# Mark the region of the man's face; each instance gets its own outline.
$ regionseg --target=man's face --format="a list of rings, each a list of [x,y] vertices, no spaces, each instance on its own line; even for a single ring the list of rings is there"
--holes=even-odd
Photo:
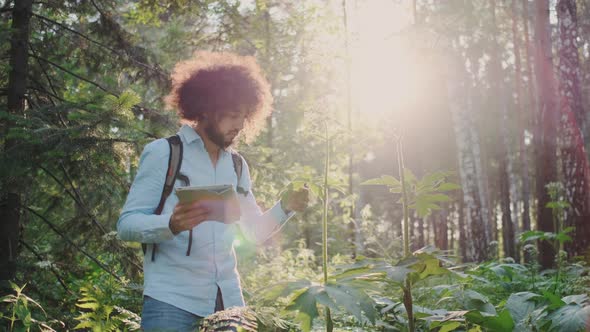
[[[216,121],[207,121],[205,127],[205,131],[211,141],[220,147],[225,149],[233,144],[235,139],[243,128],[247,113],[247,107],[242,107],[237,110],[233,110],[225,112],[216,119]]]

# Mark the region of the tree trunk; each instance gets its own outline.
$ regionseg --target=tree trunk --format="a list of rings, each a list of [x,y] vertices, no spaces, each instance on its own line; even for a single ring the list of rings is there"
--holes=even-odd
[[[500,187],[500,204],[502,215],[502,230],[504,254],[508,257],[516,257],[515,244],[515,229],[512,218],[511,206],[510,183],[514,183],[512,171],[513,167],[510,156],[510,148],[511,144],[508,120],[508,105],[506,92],[503,87],[502,77],[501,56],[500,49],[496,38],[498,31],[496,24],[496,17],[495,12],[496,4],[495,0],[492,0],[490,9],[492,18],[492,42],[491,63],[492,93],[496,96],[494,108],[499,112],[497,126],[499,132],[503,138],[503,142],[497,145],[497,159],[499,163],[498,175],[498,179]]]
[[[347,127],[349,135],[352,135],[353,131],[352,126],[352,108],[351,75],[351,59],[349,46],[348,23],[348,17],[347,4],[346,0],[342,0],[344,39],[346,70],[346,98],[347,120]],[[350,210],[348,226],[348,235],[349,241],[352,245],[352,257],[354,258],[358,255],[358,250],[357,246],[360,242],[360,234],[358,225],[359,221],[356,211],[356,206],[357,200],[353,200]],[[352,197],[354,193],[354,175],[354,158],[353,139],[351,139],[349,143],[348,160],[348,194]]]
[[[560,145],[562,174],[567,200],[571,205],[566,211],[565,225],[575,227],[572,243],[568,244],[567,248],[570,255],[583,255],[588,248],[590,240],[590,180],[590,172],[585,148],[582,128],[584,123],[580,81],[580,65],[578,56],[577,37],[577,13],[575,0],[559,0],[556,7],[558,19],[560,41],[559,46],[559,63],[558,67],[559,79],[559,102],[561,124]]]
[[[428,230],[429,229],[424,227],[424,220],[425,218],[419,216],[415,216],[413,219],[414,221],[417,225],[417,231],[418,235],[415,248],[416,250],[424,247],[425,245],[425,234]]]
[[[519,136],[518,135],[519,142],[518,146],[522,180],[522,228],[525,230],[530,230],[530,193],[529,164],[528,151],[525,143],[528,126],[528,112],[523,102],[524,92],[522,78],[521,52],[520,37],[518,29],[518,19],[517,0],[512,0],[512,35],[514,48],[515,66],[515,80],[516,102],[516,111],[518,114]],[[529,84],[530,86],[531,77],[529,73]],[[529,55],[528,48],[525,54]],[[528,34],[528,28],[526,30]],[[524,24],[527,25],[526,21]]]
[[[536,79],[538,90],[538,107],[536,114],[536,124],[534,134],[536,165],[537,224],[537,229],[546,232],[554,232],[551,209],[545,207],[550,200],[545,184],[557,181],[556,142],[556,130],[558,122],[558,112],[553,68],[551,42],[551,28],[549,18],[549,0],[535,0],[535,55]],[[540,241],[539,246],[540,252],[539,256],[541,267],[546,268],[553,267],[555,252],[546,241]]]
[[[32,5],[32,0],[21,0],[15,2],[12,14],[12,23],[11,28],[13,32],[11,39],[10,58],[10,70],[7,89],[7,108],[10,115],[21,116],[25,109],[25,96],[27,83],[29,38],[30,32],[30,21]],[[0,280],[4,281],[14,279],[16,272],[16,263],[20,236],[21,194],[19,184],[19,179],[13,176],[7,176],[7,180],[2,183],[2,195],[0,206]],[[3,135],[5,139],[3,152],[6,159],[9,154],[13,154],[18,142],[14,139],[6,137],[10,130],[16,124],[9,118],[5,118],[3,125],[4,129]]]
[[[525,63],[527,79],[527,102],[524,111],[527,115],[527,123],[529,127],[536,121],[531,121],[534,117],[536,106],[535,93],[533,69],[531,63],[532,60],[530,39],[529,34],[529,0],[522,0],[523,10],[523,25],[525,45]],[[527,156],[525,153],[522,166],[523,168],[523,222],[522,227],[523,231],[531,230],[531,225],[530,198],[531,194],[530,175],[529,165]],[[523,137],[523,143],[525,138]],[[523,130],[523,135],[525,134]]]
[[[467,238],[468,234],[465,225],[465,209],[466,211],[464,200],[464,194],[461,194],[458,210],[458,223],[457,225],[459,233],[458,246],[460,256],[465,263],[467,256]]]
[[[471,89],[468,84],[464,66],[461,58],[457,56],[451,66],[447,81],[448,97],[457,146],[460,174],[463,192],[463,199],[465,206],[465,225],[467,237],[463,239],[465,247],[465,261],[483,261],[487,259],[488,246],[490,239],[489,214],[486,207],[485,194],[486,189],[481,180],[483,176],[482,172],[480,144],[473,117]]]
[[[449,243],[448,235],[447,214],[443,210],[437,213],[436,213],[431,216],[431,223],[433,224],[434,236],[434,243],[436,248],[443,250],[449,249],[448,241]]]

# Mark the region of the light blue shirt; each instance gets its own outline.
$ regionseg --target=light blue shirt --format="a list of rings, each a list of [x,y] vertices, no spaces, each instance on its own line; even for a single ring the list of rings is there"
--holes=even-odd
[[[229,184],[239,186],[248,191],[247,195],[238,194],[241,216],[238,222],[230,224],[212,220],[203,222],[193,228],[193,239],[191,253],[187,256],[189,231],[184,231],[174,236],[169,227],[169,221],[178,199],[174,192],[168,197],[160,215],[154,214],[160,199],[167,171],[170,149],[166,139],[158,139],[146,145],[141,155],[139,167],[117,225],[118,236],[121,240],[145,243],[157,243],[156,259],[151,261],[151,250],[149,245],[143,261],[144,271],[144,294],[200,316],[207,316],[214,312],[217,290],[220,286],[225,308],[244,305],[233,244],[239,227],[246,237],[260,244],[290,218],[293,213],[287,215],[278,203],[266,212],[261,211],[252,193],[248,164],[244,161],[239,185],[230,150],[221,150],[215,168],[200,136],[191,126],[183,125],[178,133],[183,144],[183,156],[180,172],[189,178],[191,186]],[[177,180],[174,187],[178,187],[182,184]]]

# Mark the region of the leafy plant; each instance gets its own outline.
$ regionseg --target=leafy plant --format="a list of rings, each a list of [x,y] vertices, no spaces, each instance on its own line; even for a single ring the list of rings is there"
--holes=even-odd
[[[438,267],[439,263],[438,260],[431,260],[432,257],[420,255],[412,257],[410,250],[409,223],[409,215],[408,210],[412,209],[416,211],[419,217],[424,217],[431,213],[432,210],[440,209],[439,203],[450,201],[450,197],[442,193],[448,191],[461,188],[457,185],[446,181],[448,173],[441,172],[425,175],[420,181],[409,169],[405,169],[402,142],[401,136],[396,136],[396,152],[400,177],[400,181],[392,176],[385,175],[380,178],[366,181],[362,185],[386,185],[391,193],[401,194],[401,198],[396,202],[402,204],[403,212],[403,226],[404,260],[418,260],[411,267],[415,268],[416,266],[432,264],[434,262]],[[411,332],[415,331],[415,322],[413,311],[412,282],[418,280],[422,275],[423,271],[416,271],[412,272],[404,262],[401,266],[397,265],[395,266],[398,270],[401,268],[403,272],[394,274],[403,277],[403,283],[399,284],[403,293],[403,301],[408,318],[408,328]]]
[[[563,264],[567,256],[564,250],[564,244],[573,240],[568,234],[572,232],[575,228],[573,227],[568,227],[564,228],[565,211],[570,205],[565,199],[563,194],[564,188],[559,182],[553,182],[546,185],[551,201],[545,205],[552,210],[554,232],[532,231],[528,231],[521,234],[520,239],[523,242],[539,240],[542,241],[547,241],[553,248],[556,253],[557,272],[555,276],[554,292],[558,286],[560,281],[561,272],[563,268]]]
[[[42,312],[44,316],[48,316],[42,306],[37,302],[22,292],[26,286],[26,284],[21,287],[12,282],[10,282],[11,287],[15,294],[10,294],[0,298],[0,303],[6,304],[6,311],[0,312],[0,319],[8,321],[9,324],[6,330],[9,331],[30,331],[34,326],[43,331],[56,331],[45,322],[37,320],[33,317],[29,304],[31,304]]]
[[[74,329],[89,329],[93,331],[125,331],[138,330],[140,326],[139,323],[140,319],[138,315],[122,307],[112,304],[112,297],[98,287],[90,286],[85,286],[80,288],[83,296],[77,302],[76,306],[86,310],[75,318],[80,322]]]
[[[282,297],[289,297],[288,303],[284,309],[285,312],[297,312],[295,319],[303,331],[311,331],[314,319],[319,316],[319,306],[323,307],[325,318],[325,325],[326,331],[332,331],[334,327],[332,314],[336,312],[351,314],[359,324],[375,323],[377,314],[374,300],[368,295],[367,290],[375,289],[374,282],[380,274],[369,267],[357,264],[344,268],[330,276],[328,272],[328,219],[330,190],[330,182],[329,177],[331,140],[326,123],[325,132],[325,157],[324,172],[321,198],[323,203],[322,224],[322,276],[321,281],[314,281],[306,279],[276,284],[264,290],[261,296],[266,299],[272,301]]]

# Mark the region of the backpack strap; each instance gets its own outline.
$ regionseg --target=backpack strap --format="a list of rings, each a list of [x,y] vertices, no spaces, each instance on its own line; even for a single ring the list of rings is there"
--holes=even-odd
[[[170,148],[170,152],[167,171],[163,189],[162,192],[159,203],[154,213],[157,215],[161,215],[166,200],[173,190],[175,181],[178,176],[182,164],[183,154],[183,145],[179,135],[174,135],[166,138]],[[151,260],[154,261],[157,244],[153,243],[152,246]],[[142,248],[145,255],[147,248],[146,244],[142,244]]]
[[[240,186],[241,178],[242,176],[243,160],[242,156],[238,153],[232,150],[231,153],[233,163],[234,167],[234,170],[237,176],[237,182],[236,191],[240,194],[244,194],[242,195],[247,196],[248,192],[247,190]]]

